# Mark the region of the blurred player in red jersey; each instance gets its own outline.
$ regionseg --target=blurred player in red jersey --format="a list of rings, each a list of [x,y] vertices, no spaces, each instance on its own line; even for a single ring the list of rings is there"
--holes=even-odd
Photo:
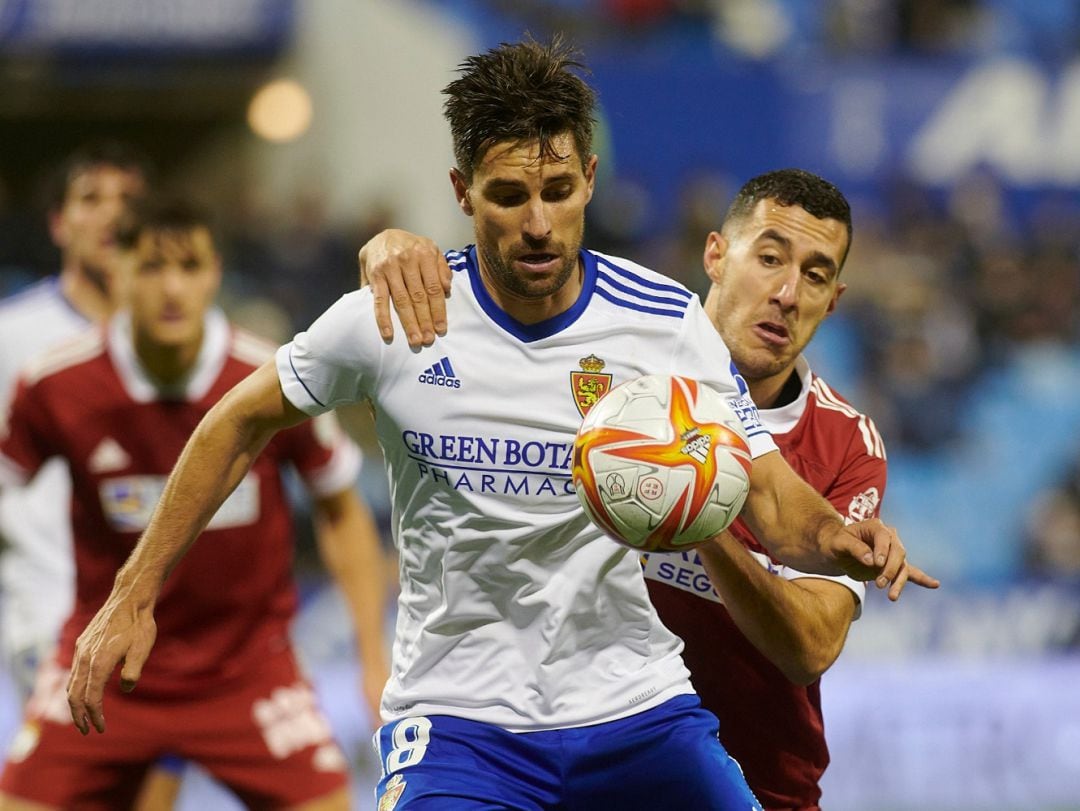
[[[143,196],[153,173],[147,160],[133,146],[111,139],[78,146],[58,167],[49,202],[48,223],[51,236],[60,253],[60,272],[0,301],[0,402],[6,402],[13,392],[20,369],[36,355],[87,330],[94,323],[103,321],[125,302],[127,278],[116,237],[117,224],[133,202]],[[30,696],[38,667],[50,654],[74,600],[74,570],[69,503],[71,486],[66,464],[60,459],[50,460],[27,486],[7,488],[0,495],[0,532],[4,545],[0,560],[0,587],[3,597],[0,613],[0,649],[18,690],[21,708]],[[136,811],[165,811],[174,805],[183,763],[167,757],[148,775]]]
[[[748,180],[735,197],[720,231],[707,235],[704,266],[712,284],[704,304],[786,461],[850,522],[878,516],[886,482],[886,449],[872,421],[855,409],[812,372],[802,354],[820,324],[834,310],[845,287],[839,276],[852,239],[849,203],[835,186],[810,173],[788,168]],[[829,761],[820,705],[820,676],[838,658],[850,625],[860,612],[866,588],[859,581],[801,573],[773,561],[741,520],[717,541],[682,555],[651,555],[644,564],[651,595],[664,623],[685,641],[683,656],[704,706],[719,716],[721,742],[742,766],[749,784],[766,809],[816,810],[821,796],[819,781]]]
[[[643,562],[651,596],[665,625],[685,640],[683,656],[703,705],[719,717],[721,742],[742,767],[754,795],[771,811],[815,811],[821,795],[819,781],[829,761],[820,703],[820,676],[838,658],[850,626],[861,610],[866,586],[850,578],[805,574],[773,561],[741,520],[727,533],[695,553],[647,555]],[[822,178],[794,168],[764,174],[747,182],[734,199],[720,231],[707,235],[704,266],[713,283],[704,306],[748,384],[761,417],[788,463],[850,522],[878,516],[886,481],[885,449],[875,426],[812,372],[801,354],[846,288],[839,276],[851,242],[851,208],[841,192]],[[449,289],[449,272],[427,240],[396,231],[390,239],[361,250],[362,280],[370,264],[394,304],[411,344],[428,343],[446,330],[444,292]]]
[[[112,685],[109,737],[89,740],[72,727],[64,689],[76,636],[111,589],[114,576],[147,524],[167,477],[193,428],[216,401],[274,352],[273,348],[234,328],[211,306],[221,279],[220,264],[205,217],[182,203],[148,206],[133,223],[127,246],[131,263],[130,310],[114,317],[106,326],[39,357],[25,370],[0,437],[0,482],[24,483],[51,457],[66,457],[72,471],[76,577],[75,609],[63,627],[56,657],[43,667],[0,781],[0,809],[113,809],[129,807],[149,766],[165,752],[200,764],[251,808],[348,809],[347,766],[293,653],[287,631],[298,601],[291,575],[293,530],[281,473],[284,465],[294,466],[311,491],[320,550],[351,608],[365,676],[364,695],[375,714],[386,670],[382,633],[383,586],[376,529],[354,489],[360,457],[330,417],[282,432],[265,446],[236,492],[208,522],[205,540],[172,572],[156,616],[160,638],[136,691],[126,696]]]

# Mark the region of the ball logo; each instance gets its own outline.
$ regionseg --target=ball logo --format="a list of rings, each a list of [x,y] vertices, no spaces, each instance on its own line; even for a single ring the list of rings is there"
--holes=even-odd
[[[640,495],[647,500],[653,501],[662,497],[664,492],[664,488],[662,482],[656,477],[651,476],[643,478],[640,482],[638,490]]]
[[[681,452],[696,460],[700,464],[705,464],[707,460],[709,451],[711,446],[711,440],[709,436],[702,433],[698,427],[694,426],[683,434],[681,438],[687,443],[682,447]]]
[[[605,480],[605,484],[609,493],[613,496],[622,496],[626,494],[627,490],[625,480],[621,474],[615,472],[608,474]]]

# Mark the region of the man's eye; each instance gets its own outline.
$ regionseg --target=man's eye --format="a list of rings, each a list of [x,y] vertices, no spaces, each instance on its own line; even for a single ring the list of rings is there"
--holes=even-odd
[[[759,257],[762,264],[773,267],[781,264],[781,260],[776,255],[768,254],[763,254]]]
[[[516,194],[502,194],[498,195],[494,195],[493,200],[498,206],[509,207],[520,205],[524,199],[522,195]]]
[[[557,201],[567,199],[572,193],[572,188],[567,186],[561,186],[544,191],[544,198],[549,201]]]

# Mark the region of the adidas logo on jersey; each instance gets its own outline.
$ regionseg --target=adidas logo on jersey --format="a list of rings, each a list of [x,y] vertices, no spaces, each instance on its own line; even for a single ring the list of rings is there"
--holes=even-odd
[[[105,437],[97,446],[89,456],[87,463],[89,471],[96,474],[105,473],[123,469],[131,465],[131,458],[115,440],[110,437]]]
[[[460,388],[461,382],[454,371],[448,357],[443,357],[441,360],[422,372],[418,377],[418,381],[425,384],[451,388]]]

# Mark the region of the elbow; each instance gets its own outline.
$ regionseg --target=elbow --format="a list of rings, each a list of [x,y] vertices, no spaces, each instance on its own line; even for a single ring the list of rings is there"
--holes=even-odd
[[[827,645],[815,644],[805,644],[793,646],[792,655],[785,658],[784,662],[777,665],[782,673],[794,684],[805,687],[815,683],[831,667],[838,657],[842,648],[843,640],[836,644]]]
[[[796,657],[793,661],[787,662],[780,668],[785,677],[794,684],[803,687],[809,686],[819,679],[833,662],[825,661],[825,657]]]

